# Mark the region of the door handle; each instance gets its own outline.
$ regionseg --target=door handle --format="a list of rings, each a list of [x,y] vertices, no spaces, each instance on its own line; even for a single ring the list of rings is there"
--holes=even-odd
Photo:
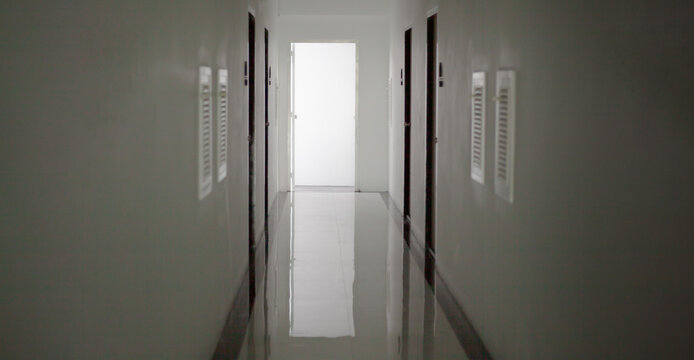
[[[444,86],[443,69],[442,63],[439,63],[439,77],[438,81],[439,83],[439,87],[443,87]]]
[[[244,85],[247,86],[248,84],[249,79],[248,72],[248,61],[244,62]]]

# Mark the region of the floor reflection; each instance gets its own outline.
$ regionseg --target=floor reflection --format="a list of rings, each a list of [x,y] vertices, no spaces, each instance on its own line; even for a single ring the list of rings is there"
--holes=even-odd
[[[258,277],[257,296],[239,357],[243,359],[467,359],[466,355],[424,277],[423,267],[404,245],[402,227],[391,214],[379,193],[364,193],[297,192],[286,196],[270,229],[269,253],[262,255],[260,265],[267,257],[267,265],[262,278]]]
[[[332,338],[355,335],[353,312],[353,288],[355,275],[354,256],[355,245],[354,236],[354,193],[348,193],[326,196],[326,194],[308,192],[300,194],[290,210],[290,216],[293,230],[290,234],[290,322],[289,336],[294,337],[325,337]]]

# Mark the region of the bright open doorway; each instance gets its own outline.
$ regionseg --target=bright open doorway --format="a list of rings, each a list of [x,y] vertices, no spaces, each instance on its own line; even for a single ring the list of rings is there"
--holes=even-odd
[[[291,147],[292,153],[291,169],[292,177],[292,188],[311,187],[334,187],[355,188],[356,113],[357,67],[356,43],[352,42],[315,43],[292,43]]]

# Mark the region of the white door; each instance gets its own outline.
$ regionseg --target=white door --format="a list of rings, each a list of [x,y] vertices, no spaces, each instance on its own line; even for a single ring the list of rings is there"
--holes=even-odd
[[[293,103],[294,107],[293,162],[294,186],[342,186],[353,187],[355,183],[355,125],[356,97],[356,43],[294,43]]]

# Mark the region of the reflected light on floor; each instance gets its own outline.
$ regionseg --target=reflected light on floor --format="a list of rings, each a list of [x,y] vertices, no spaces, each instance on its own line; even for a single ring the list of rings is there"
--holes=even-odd
[[[296,202],[291,215],[293,232],[290,239],[290,329],[289,333],[291,337],[326,337],[331,338],[355,335],[353,312],[354,254],[354,203],[352,194],[339,194],[339,196],[317,196],[309,193],[302,197],[302,201]]]

